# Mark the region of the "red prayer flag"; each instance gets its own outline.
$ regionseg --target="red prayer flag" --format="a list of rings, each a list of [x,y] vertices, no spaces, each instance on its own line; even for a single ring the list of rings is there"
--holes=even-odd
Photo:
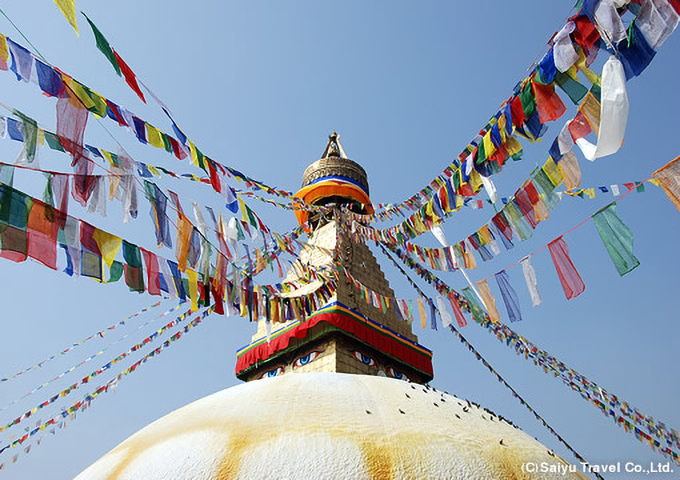
[[[582,112],[579,111],[573,120],[570,121],[568,128],[574,142],[578,139],[585,137],[591,133],[592,129],[589,123]]]
[[[8,259],[15,262],[21,262],[25,261],[27,257],[28,243],[26,230],[21,229],[8,225],[3,225],[4,230],[0,231],[0,243],[1,247],[0,252],[0,257]]]
[[[512,122],[514,126],[519,127],[524,123],[525,119],[525,115],[523,107],[519,95],[513,98],[511,104]]]
[[[555,91],[554,85],[543,85],[532,80],[531,84],[536,102],[538,112],[541,123],[545,123],[549,121],[553,121],[561,117],[566,110],[565,105]]]
[[[52,269],[56,270],[57,254],[57,245],[56,243],[58,227],[55,211],[52,207],[38,200],[34,200],[28,219],[28,256],[37,260]]]
[[[467,324],[465,317],[464,317],[457,299],[456,298],[454,292],[449,292],[448,296],[450,303],[459,327],[465,327]]]
[[[526,186],[525,189],[524,189],[529,197],[530,201],[535,205],[539,202],[540,199],[539,194],[535,186],[531,180]]]
[[[583,15],[573,19],[576,26],[576,28],[573,34],[574,39],[584,51],[587,55],[599,39],[600,35],[596,28],[587,16]]]
[[[576,297],[582,293],[585,289],[585,285],[583,281],[571,260],[568,253],[568,246],[560,236],[552,242],[548,244],[548,247],[562,286],[567,299],[571,299]]]
[[[146,265],[147,279],[147,285],[148,293],[152,295],[161,295],[160,284],[160,273],[157,255],[142,248],[140,248],[142,254]]]
[[[137,82],[136,76],[132,70],[124,61],[118,54],[114,49],[112,49],[116,60],[127,83],[130,87],[139,97],[145,104],[146,102],[145,98]]]

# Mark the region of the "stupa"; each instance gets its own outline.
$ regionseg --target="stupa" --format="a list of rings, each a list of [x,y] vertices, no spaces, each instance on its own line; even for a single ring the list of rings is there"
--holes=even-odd
[[[436,390],[427,383],[433,379],[432,352],[419,344],[409,325],[390,309],[379,309],[358,298],[355,287],[348,278],[337,278],[335,293],[328,302],[306,319],[294,319],[270,326],[262,320],[250,343],[237,352],[236,376],[246,382],[199,400],[169,414],[136,433],[81,473],[76,479],[192,479],[360,479],[512,479],[533,478],[556,479],[587,478],[582,472],[504,419],[475,404]],[[295,281],[307,268],[319,271],[339,265],[369,289],[391,298],[395,296],[368,246],[353,241],[343,229],[338,210],[321,214],[296,213],[300,222],[309,226],[309,243],[288,272],[286,280]],[[367,175],[360,165],[347,158],[334,131],[321,158],[306,168],[298,197],[312,205],[342,205],[356,213],[372,213]],[[316,280],[287,295],[306,295],[323,286],[323,280]],[[526,465],[543,466],[544,472],[528,473]]]

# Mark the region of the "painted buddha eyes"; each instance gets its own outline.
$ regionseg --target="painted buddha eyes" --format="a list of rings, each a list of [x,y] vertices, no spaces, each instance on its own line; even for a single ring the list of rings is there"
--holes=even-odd
[[[364,364],[370,366],[376,366],[376,363],[374,359],[358,351],[354,351],[353,354],[356,358]]]
[[[292,364],[293,368],[301,367],[308,364],[318,357],[323,351],[313,351],[305,355],[296,359]]]
[[[283,374],[284,370],[285,369],[281,366],[280,366],[276,368],[268,371],[262,374],[260,378],[265,378],[274,377]]]
[[[394,378],[407,381],[410,380],[408,376],[403,373],[399,371],[394,369],[393,367],[389,367],[388,369],[388,373]]]

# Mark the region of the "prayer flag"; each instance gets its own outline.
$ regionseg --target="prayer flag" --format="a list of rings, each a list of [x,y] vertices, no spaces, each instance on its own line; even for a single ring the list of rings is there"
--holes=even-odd
[[[121,238],[96,228],[92,236],[92,237],[97,244],[103,260],[110,269],[115,258],[122,245],[122,240]]]
[[[477,323],[482,323],[486,320],[486,315],[484,311],[478,303],[476,295],[470,287],[467,287],[462,290],[462,292],[466,299],[468,304],[468,307],[473,318]]]
[[[118,54],[114,49],[112,49],[115,59],[126,81],[130,87],[139,97],[145,104],[146,102],[145,98],[137,82],[136,76],[132,70],[124,61]]]
[[[161,287],[159,263],[156,255],[155,254],[144,249],[140,249],[146,265],[147,279],[147,290],[150,295],[161,295]],[[168,292],[167,283],[164,291]]]
[[[191,310],[195,312],[198,310],[198,287],[197,272],[187,268],[186,272],[188,280],[190,300],[191,300]]]
[[[427,327],[427,320],[426,313],[424,308],[423,299],[418,299],[416,300],[418,308],[419,315],[421,328],[426,329]]]
[[[500,316],[496,307],[495,303],[495,299],[491,293],[488,284],[486,280],[481,280],[483,281],[477,282],[478,288],[485,305],[491,321],[495,323],[500,322]]]
[[[436,298],[438,308],[440,316],[442,320],[443,327],[445,328],[453,324],[453,318],[447,309],[446,304],[442,295],[438,295]]]
[[[457,298],[455,292],[448,292],[448,298],[450,303],[456,319],[459,327],[465,327],[467,324],[467,322],[463,315]]]
[[[532,301],[532,306],[535,307],[541,304],[542,302],[537,286],[537,280],[536,273],[534,269],[529,256],[523,258],[520,262],[522,266],[523,272],[525,278],[526,284],[530,294]]]
[[[30,51],[8,38],[6,39],[12,61],[9,69],[16,74],[17,80],[26,82],[30,82],[31,78],[33,62],[33,57]]]
[[[173,247],[169,227],[169,223],[166,212],[167,204],[167,197],[155,184],[144,180],[146,195],[151,205],[150,216],[154,221],[156,237],[159,247],[164,245],[169,248]]]
[[[562,286],[567,299],[573,299],[582,293],[586,289],[582,279],[578,273],[569,256],[567,245],[561,237],[559,237],[548,244],[548,247]]]
[[[35,61],[37,76],[38,74],[38,82],[41,89],[46,95],[53,97],[58,97],[61,93],[63,89],[63,83],[61,74],[59,71],[37,59]]]
[[[522,319],[518,298],[516,293],[509,281],[507,271],[503,270],[495,274],[495,277],[505,305],[508,316],[511,322],[521,321]]]
[[[654,178],[659,184],[676,208],[680,211],[680,156],[654,173]]]
[[[629,103],[625,84],[626,80],[622,64],[615,56],[611,56],[605,64],[603,68],[600,119],[597,145],[592,144],[583,138],[577,139],[576,143],[581,149],[585,157],[591,161],[617,152],[622,145],[628,117]]]
[[[624,224],[616,212],[616,203],[612,203],[598,212],[592,217],[601,238],[618,272],[622,276],[628,273],[640,264],[639,260],[633,255],[633,243],[634,241],[632,233],[628,226]]]
[[[637,22],[633,22],[628,32],[628,39],[620,41],[617,46],[618,52],[622,62],[626,77],[628,80],[640,74],[649,64],[656,54],[655,50],[651,47],[638,27]]]
[[[556,93],[553,85],[544,85],[535,81],[531,81],[531,85],[535,99],[538,112],[541,123],[545,123],[549,121],[553,121],[561,117],[567,109],[560,98]]]
[[[145,291],[143,276],[143,272],[142,261],[139,247],[124,240],[123,241],[123,255],[126,263],[124,267],[125,271],[125,281],[131,291],[135,291],[141,293]]]
[[[81,12],[88,22],[92,29],[96,42],[97,47],[104,55],[111,64],[118,75],[121,76],[121,71],[120,67],[117,62],[115,56],[111,47],[109,43],[101,32],[89,18],[85,13]]]
[[[75,8],[75,0],[54,0],[54,2],[58,7],[67,20],[71,25],[75,31],[77,35],[79,35],[76,17]]]

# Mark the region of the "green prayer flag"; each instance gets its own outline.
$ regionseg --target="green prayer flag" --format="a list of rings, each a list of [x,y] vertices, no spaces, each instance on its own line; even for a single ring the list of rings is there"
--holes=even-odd
[[[167,134],[163,132],[160,132],[162,141],[163,141],[164,147],[167,152],[172,154],[173,152],[173,148],[169,138]]]
[[[555,77],[555,82],[569,97],[574,104],[578,105],[588,92],[588,89],[583,85],[575,80],[567,74],[557,71]]]
[[[628,226],[623,223],[616,213],[616,203],[612,203],[598,212],[592,217],[601,238],[617,270],[621,276],[625,275],[637,267],[640,263],[633,253],[633,245],[634,241],[632,233]]]
[[[125,279],[126,285],[133,291],[141,293],[145,291],[143,276],[142,261],[139,247],[124,240],[123,241],[123,256],[126,263],[124,267]]]
[[[57,136],[53,133],[48,131],[44,131],[45,139],[50,149],[55,150],[62,152],[65,151],[63,147],[59,141]]]
[[[35,120],[23,114],[17,110],[13,110],[12,112],[22,120],[21,126],[23,137],[23,148],[19,158],[26,161],[28,163],[32,163],[35,159],[37,151],[38,125]]]
[[[121,76],[121,71],[117,61],[116,60],[112,49],[110,45],[104,36],[101,32],[87,16],[83,12],[83,14],[90,25],[92,29],[93,33],[95,37],[97,47],[104,55],[109,61],[112,65],[118,76]]]
[[[114,260],[109,271],[110,277],[106,283],[114,283],[120,280],[122,276],[124,271],[124,267],[122,263]]]
[[[27,229],[28,217],[33,204],[32,198],[27,195],[4,184],[0,184],[0,226],[9,225],[23,230]]]
[[[469,309],[474,321],[478,323],[482,323],[486,320],[486,315],[484,311],[480,306],[477,301],[476,295],[469,286],[461,290],[467,301]]]
[[[536,109],[536,103],[533,92],[531,86],[531,81],[528,81],[519,95],[520,99],[526,118],[528,119],[532,116]]]
[[[636,191],[639,193],[645,192],[645,186],[643,182],[636,182]]]
[[[47,178],[47,182],[43,194],[43,202],[48,205],[54,207],[54,202],[52,184],[52,174],[48,173],[44,173]]]

